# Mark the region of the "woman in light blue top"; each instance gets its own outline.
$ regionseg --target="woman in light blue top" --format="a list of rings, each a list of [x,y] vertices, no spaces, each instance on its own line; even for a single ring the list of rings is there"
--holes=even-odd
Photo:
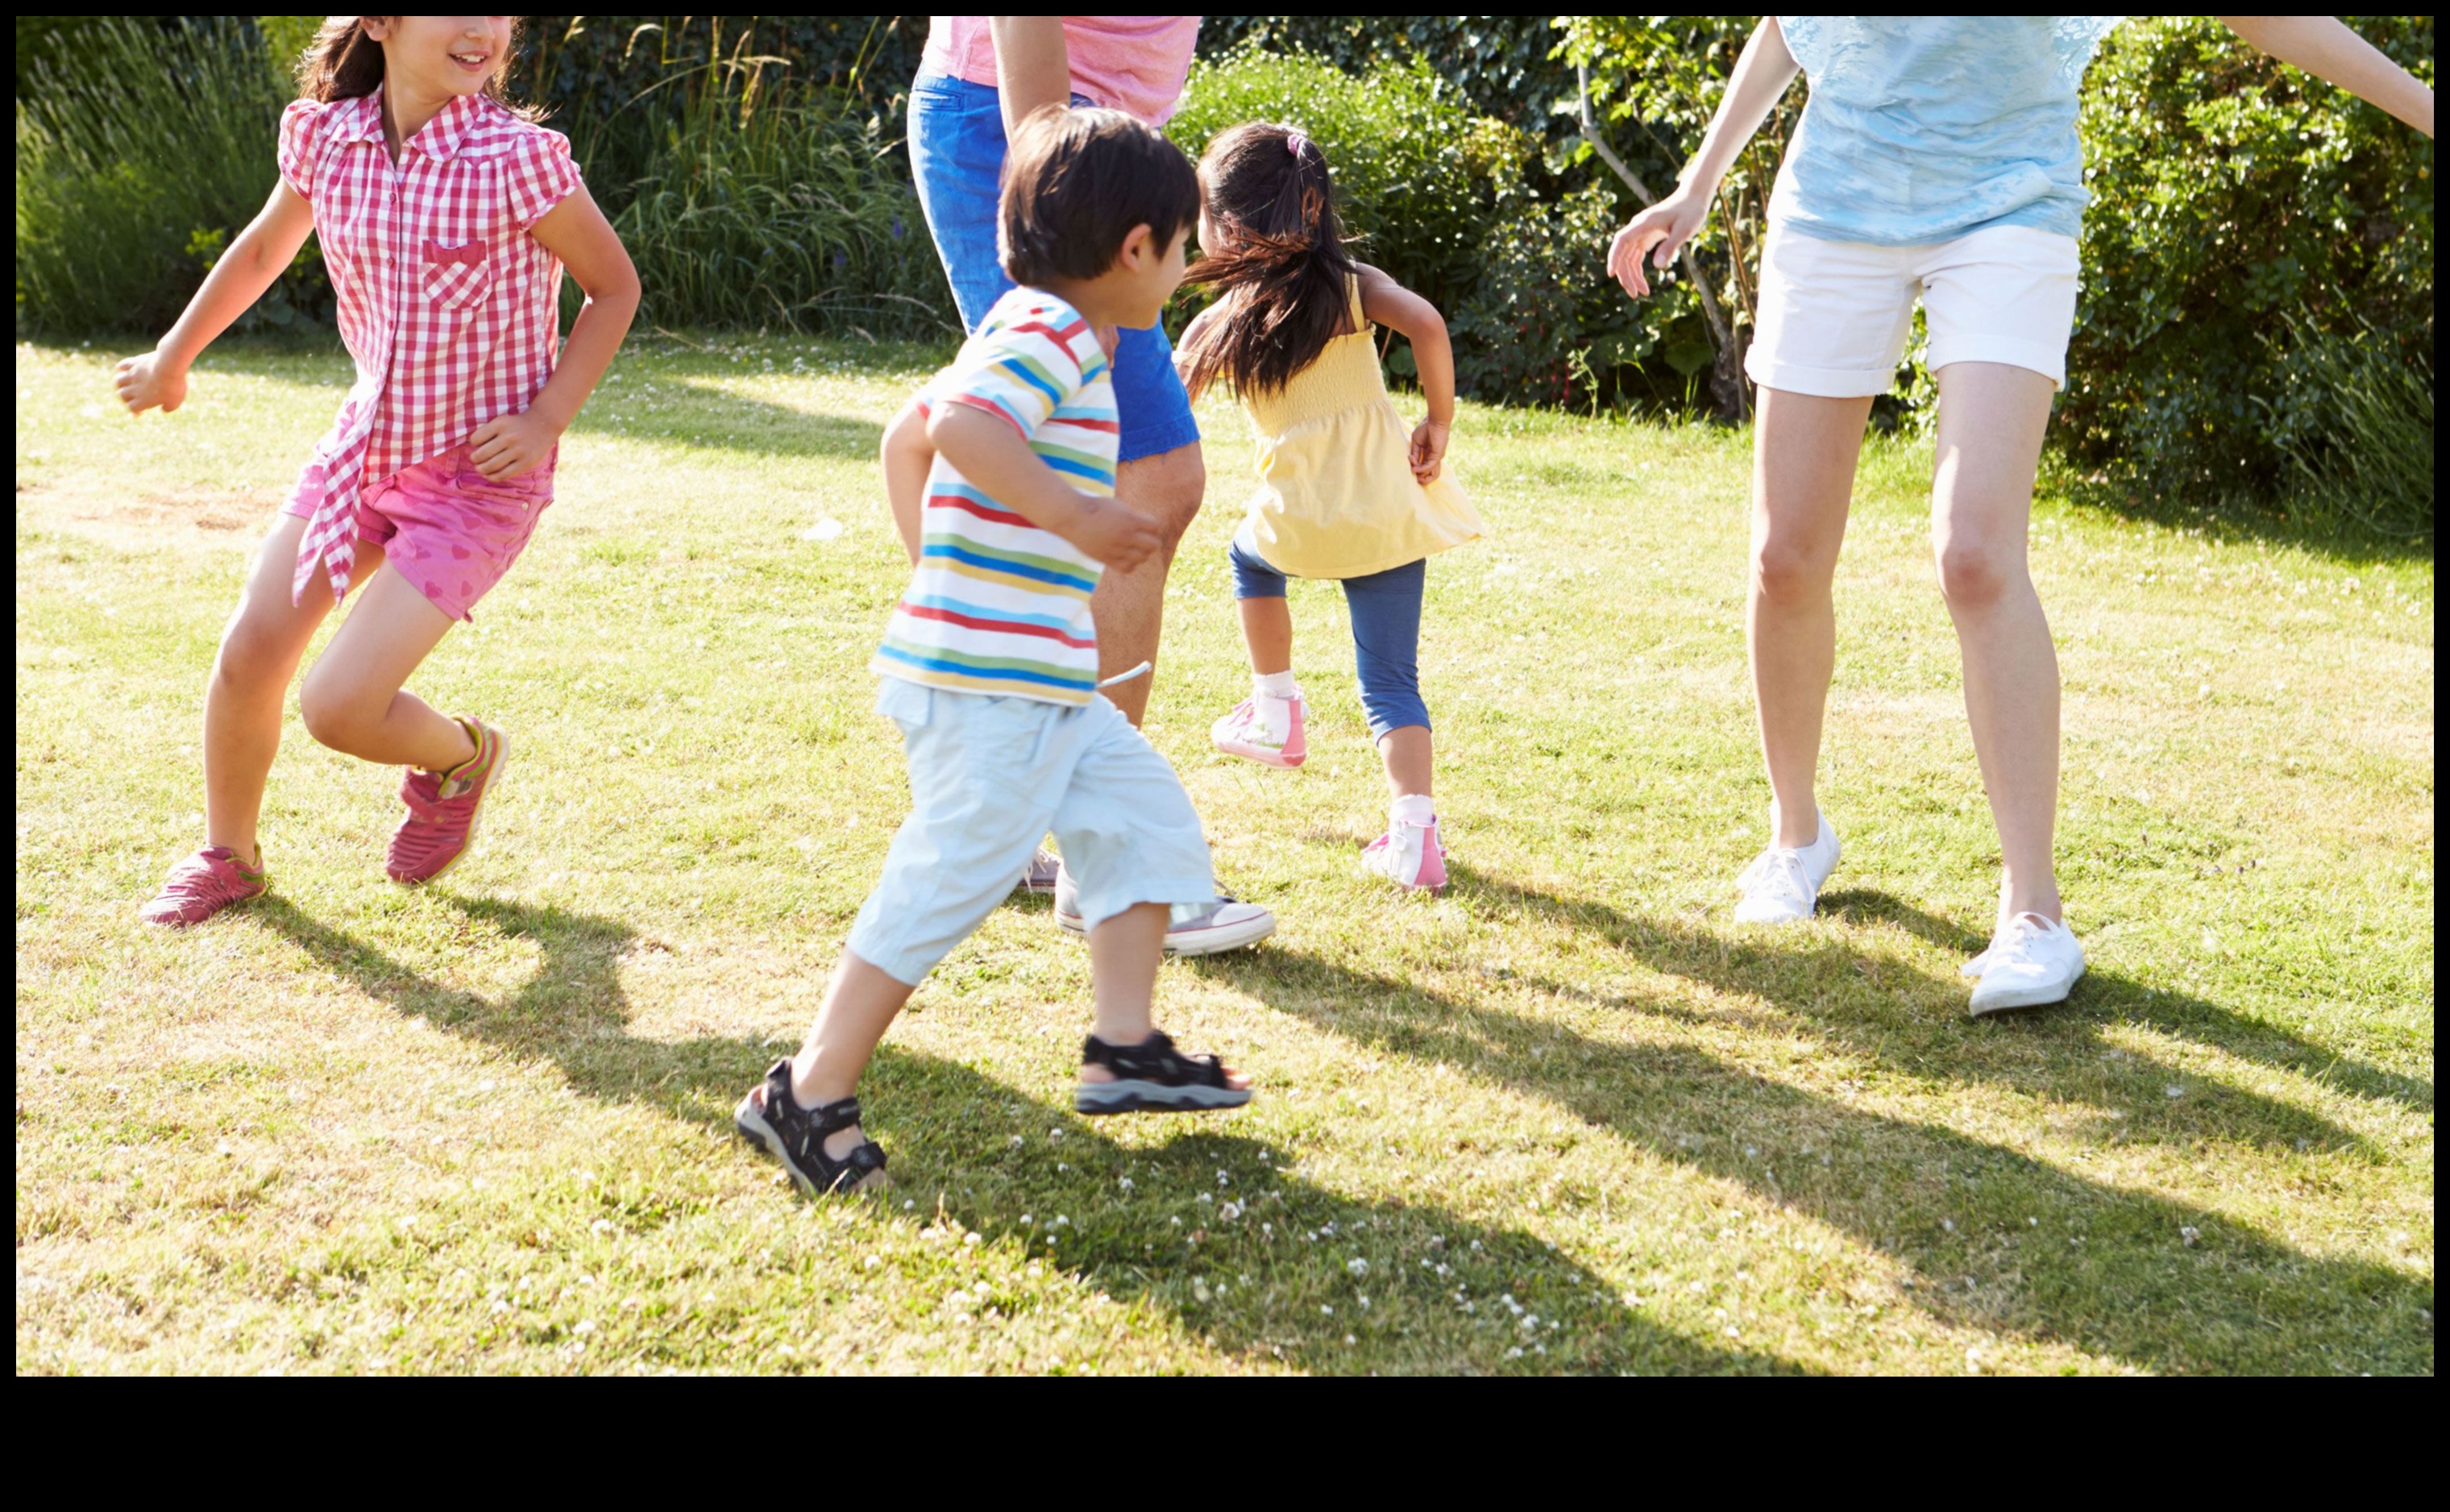
[[[1873,397],[1889,389],[1920,297],[1939,398],[1933,527],[1941,588],[1961,644],[1968,713],[2005,863],[1998,923],[1991,947],[1970,963],[1974,1014],[2062,1001],[2083,970],[2083,953],[2065,924],[2051,861],[2059,755],[2059,680],[2052,640],[2025,562],[2031,490],[2074,312],[2079,222],[2086,201],[2076,126],[2080,75],[2116,17],[1765,17],[1737,63],[1717,114],[1677,189],[1617,234],[1609,270],[1637,298],[1701,225],[1721,177],[1800,68],[1812,91],[1772,197],[1747,372],[1759,386],[1749,646],[1772,800],[1772,843],[1741,875],[1739,921],[1775,922],[1808,918],[1839,851],[1813,788],[1836,645],[1831,590],[1861,436]],[[2330,17],[2222,17],[2240,37],[2432,134],[2433,92]]]

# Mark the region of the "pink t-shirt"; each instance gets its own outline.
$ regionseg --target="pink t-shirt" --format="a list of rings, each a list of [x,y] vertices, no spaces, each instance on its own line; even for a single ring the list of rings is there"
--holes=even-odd
[[[1194,53],[1199,21],[1197,16],[1065,16],[1061,18],[1067,48],[1072,91],[1105,107],[1119,109],[1154,126],[1161,126],[1176,110]],[[999,83],[988,16],[932,16],[921,66],[992,88]]]

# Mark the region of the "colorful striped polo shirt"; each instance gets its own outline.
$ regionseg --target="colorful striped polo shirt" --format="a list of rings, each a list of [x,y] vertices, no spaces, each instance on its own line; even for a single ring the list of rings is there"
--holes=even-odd
[[[940,454],[933,463],[923,500],[920,560],[870,668],[877,673],[951,690],[1082,706],[1097,685],[1098,652],[1089,599],[1102,570],[1097,561],[970,484]],[[923,390],[922,404],[966,404],[1010,423],[1040,459],[1081,493],[1113,495],[1118,432],[1108,361],[1089,322],[1066,302],[1041,290],[1019,287],[1002,296],[953,362]]]

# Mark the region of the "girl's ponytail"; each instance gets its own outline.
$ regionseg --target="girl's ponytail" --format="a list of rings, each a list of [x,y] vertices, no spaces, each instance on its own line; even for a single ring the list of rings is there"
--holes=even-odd
[[[1232,245],[1222,249],[1206,249],[1188,280],[1215,287],[1225,307],[1187,353],[1187,385],[1195,396],[1219,379],[1245,396],[1278,391],[1350,326],[1350,281],[1355,271],[1335,209],[1332,178],[1323,152],[1298,128],[1260,122],[1233,128],[1212,142],[1198,170],[1210,220],[1231,228]]]
[[[325,103],[373,94],[384,77],[384,56],[380,45],[365,36],[360,16],[328,16],[297,63],[296,77],[301,98]]]

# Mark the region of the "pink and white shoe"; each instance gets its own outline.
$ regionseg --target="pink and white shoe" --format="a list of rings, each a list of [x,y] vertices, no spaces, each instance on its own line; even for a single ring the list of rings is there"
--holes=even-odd
[[[177,927],[198,924],[226,908],[258,896],[266,890],[268,879],[265,869],[246,867],[229,847],[209,846],[182,861],[168,875],[157,895],[141,909],[141,918],[147,923]]]
[[[1400,818],[1391,818],[1389,831],[1371,843],[1363,850],[1361,863],[1364,871],[1387,878],[1408,890],[1440,891],[1447,887],[1449,880],[1437,821],[1432,815],[1425,823]]]
[[[1254,693],[1212,726],[1212,743],[1218,751],[1279,768],[1299,767],[1307,757],[1303,700],[1297,692],[1290,698]]]
[[[409,769],[399,793],[409,812],[392,835],[386,861],[386,874],[394,881],[407,885],[434,882],[464,856],[473,844],[479,805],[500,773],[507,756],[507,738],[500,729],[465,717],[460,719],[477,746],[474,757],[444,774]]]

